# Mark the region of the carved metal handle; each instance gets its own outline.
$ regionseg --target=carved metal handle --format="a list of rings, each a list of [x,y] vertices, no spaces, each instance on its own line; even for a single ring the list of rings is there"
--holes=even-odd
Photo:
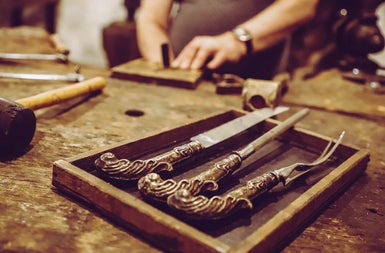
[[[194,196],[195,194],[187,189],[182,189],[177,191],[167,199],[167,203],[170,207],[178,210],[193,218],[200,219],[219,219],[227,216],[238,209],[243,208],[247,208],[251,209],[253,206],[251,200],[276,186],[279,182],[283,182],[286,185],[294,180],[310,171],[312,167],[319,165],[327,161],[337,148],[340,143],[341,142],[345,132],[343,131],[333,146],[331,147],[332,139],[324,149],[318,158],[311,162],[298,162],[288,166],[265,173],[249,181],[243,186],[238,188],[223,196],[215,196],[211,198],[208,198],[202,195]],[[290,178],[291,173],[295,170],[300,171],[296,175]]]
[[[136,180],[152,172],[171,171],[174,169],[172,165],[183,160],[188,158],[202,150],[203,146],[199,143],[193,140],[192,142],[176,147],[172,150],[147,160],[139,160],[131,161],[127,159],[119,159],[113,154],[109,152],[102,154],[99,158],[94,161],[97,168],[112,179],[120,181],[127,181]]]
[[[268,172],[247,182],[245,186],[240,187],[223,196],[216,196],[209,198],[202,195],[194,196],[192,193],[185,189],[178,190],[175,194],[170,196],[167,200],[167,204],[172,208],[179,210],[188,216],[195,219],[220,219],[225,217],[237,210],[243,208],[252,209],[253,205],[251,200],[269,190],[279,183],[280,179],[272,172]]]
[[[195,195],[204,190],[216,190],[218,187],[217,182],[228,174],[230,174],[241,165],[242,161],[241,157],[237,153],[233,153],[215,164],[212,168],[203,172],[196,176],[189,179],[183,179],[178,182],[172,179],[164,180],[156,173],[150,173],[138,180],[138,190],[147,197],[159,201],[166,202],[167,198],[178,190],[181,189],[187,189],[191,194]]]

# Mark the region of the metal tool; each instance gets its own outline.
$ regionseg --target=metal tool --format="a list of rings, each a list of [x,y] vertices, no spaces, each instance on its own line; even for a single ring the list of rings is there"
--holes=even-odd
[[[83,81],[85,79],[83,75],[78,73],[70,73],[61,75],[59,74],[36,74],[18,73],[14,73],[0,72],[0,78],[7,78],[20,79],[37,80],[56,81],[77,82]]]
[[[212,79],[216,86],[216,93],[219,94],[241,94],[244,86],[245,79],[241,78],[241,77],[234,74],[221,74],[213,73],[212,75]]]
[[[359,84],[363,84],[366,89],[377,94],[385,94],[385,76],[377,73],[381,71],[378,70],[374,73],[369,73],[365,71],[358,68],[353,68],[352,71],[348,72],[343,72],[342,74],[343,78],[344,78],[351,81],[358,82]]]
[[[170,60],[169,45],[167,43],[163,43],[161,46],[161,51],[163,66],[165,68],[169,68],[170,66]]]
[[[0,60],[38,60],[55,61],[64,62],[62,63],[68,62],[68,54],[64,53],[52,54],[37,54],[17,53],[0,53]]]
[[[147,160],[136,160],[132,162],[127,159],[117,159],[115,155],[109,152],[101,155],[95,162],[97,168],[111,179],[121,181],[126,181],[135,180],[140,178],[151,172],[170,171],[174,169],[172,165],[188,158],[205,149],[221,142],[263,121],[268,118],[288,110],[288,107],[278,107],[274,109],[266,108],[244,115],[224,124],[190,138],[190,142],[186,144],[176,147],[172,150]]]
[[[286,167],[264,173],[264,174],[246,182],[246,184],[230,192],[223,196],[214,196],[210,198],[202,195],[194,196],[188,189],[181,189],[167,199],[167,203],[170,207],[179,211],[191,218],[198,219],[220,219],[225,217],[242,208],[252,209],[253,205],[252,200],[264,193],[268,191],[281,182],[286,186],[291,182],[301,176],[309,172],[313,167],[321,164],[327,161],[334,152],[340,143],[344,135],[343,131],[332,148],[331,146],[332,140],[329,143],[319,157],[311,163],[296,163]],[[290,176],[294,171],[298,171],[298,174],[290,178]]]
[[[308,113],[308,109],[303,109],[276,126],[252,142],[244,148],[238,151],[235,151],[220,161],[214,164],[214,166],[208,170],[203,172],[196,176],[189,179],[183,179],[178,182],[172,179],[164,180],[156,173],[151,173],[141,178],[138,182],[138,188],[143,195],[154,200],[165,202],[168,196],[173,194],[180,189],[187,189],[192,195],[196,195],[204,189],[207,190],[216,190],[218,186],[217,182],[232,173],[241,166],[242,162],[253,153],[260,148],[291,127]]]

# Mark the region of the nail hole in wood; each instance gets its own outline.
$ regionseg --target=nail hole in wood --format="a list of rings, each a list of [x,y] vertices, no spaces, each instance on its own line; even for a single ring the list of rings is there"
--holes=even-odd
[[[135,117],[139,117],[144,115],[144,112],[140,110],[134,109],[128,109],[130,110],[126,110],[125,114],[128,116]]]

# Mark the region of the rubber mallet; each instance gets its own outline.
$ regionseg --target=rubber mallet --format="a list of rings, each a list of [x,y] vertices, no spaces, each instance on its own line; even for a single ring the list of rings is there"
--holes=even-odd
[[[61,103],[73,98],[91,94],[97,91],[101,91],[106,85],[105,79],[101,77],[97,77],[80,82],[45,92],[29,97],[17,100],[15,102],[0,97],[0,155],[7,155],[20,154],[24,152],[32,140],[36,129],[36,117],[33,110]]]

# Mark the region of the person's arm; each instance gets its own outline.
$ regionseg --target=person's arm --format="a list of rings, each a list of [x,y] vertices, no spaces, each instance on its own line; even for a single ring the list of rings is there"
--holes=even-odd
[[[138,46],[142,56],[145,59],[152,62],[161,62],[162,57],[161,54],[161,44],[165,43],[169,43],[169,39],[167,34],[168,28],[169,17],[173,2],[173,0],[142,0],[139,12],[137,23],[137,36]]]
[[[254,52],[260,51],[269,47],[277,43],[288,36],[295,29],[315,16],[317,5],[320,0],[277,0],[267,8],[239,26],[249,31],[252,36],[252,43]],[[211,58],[206,66],[210,69],[216,69],[225,62],[237,62],[246,54],[247,50],[246,45],[242,42],[238,41],[230,31],[216,36],[197,36],[185,47],[172,63],[172,66],[178,68],[187,68],[198,69],[203,67],[207,60]]]

